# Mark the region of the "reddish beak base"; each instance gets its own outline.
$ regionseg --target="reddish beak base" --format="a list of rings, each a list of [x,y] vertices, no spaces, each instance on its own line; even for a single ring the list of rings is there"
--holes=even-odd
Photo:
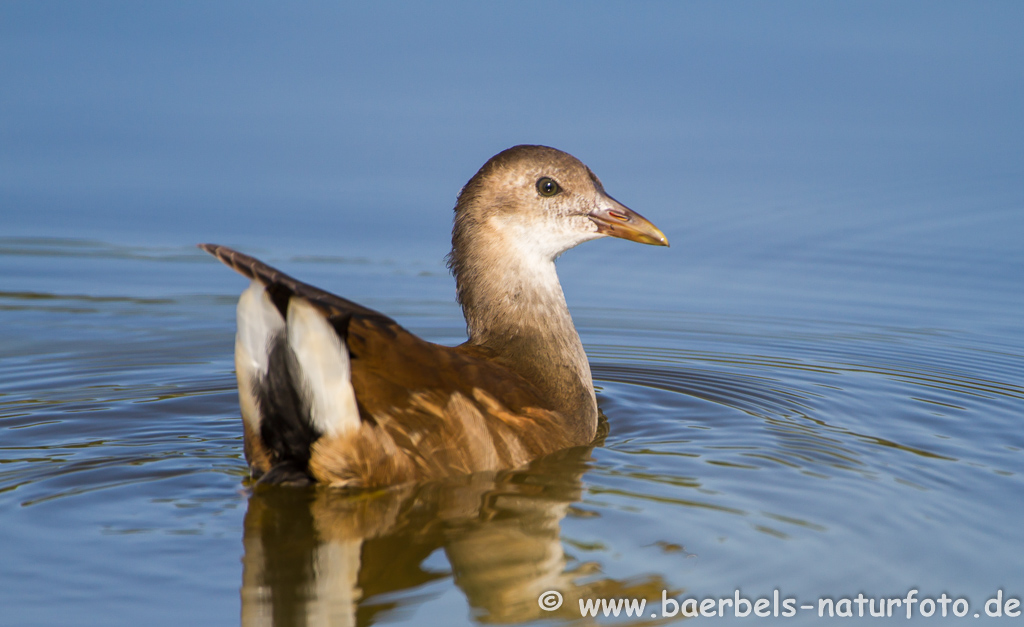
[[[612,200],[612,206],[599,209],[587,214],[598,227],[598,232],[607,235],[641,243],[668,247],[669,243],[665,235],[655,225],[639,214]]]

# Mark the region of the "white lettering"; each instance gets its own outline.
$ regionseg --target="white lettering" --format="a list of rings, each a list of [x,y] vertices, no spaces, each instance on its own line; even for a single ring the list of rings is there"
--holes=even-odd
[[[997,591],[997,596],[987,601],[984,607],[986,614],[991,617],[998,617],[1002,616],[1002,591],[1001,589]],[[995,604],[995,611],[990,610],[990,605]]]
[[[751,613],[752,605],[750,601],[740,596],[740,592],[737,588],[734,595],[734,614],[738,617],[746,617]],[[745,605],[746,609],[741,611],[741,603]]]
[[[933,615],[935,610],[935,603],[931,598],[926,598],[921,601],[920,610],[921,615],[925,617],[929,617]]]
[[[853,616],[851,599],[844,598],[840,599],[836,605],[836,615],[840,617],[851,617]]]
[[[662,593],[662,617],[674,617],[680,609],[679,602],[674,599],[667,598],[667,591],[663,590]],[[670,614],[667,609],[667,608],[671,602],[673,608]]]
[[[682,605],[682,616],[689,617],[696,617],[700,614],[697,603],[697,599],[685,599]]]
[[[911,589],[908,593],[904,600],[907,610],[906,616],[909,620],[911,618],[912,610],[912,605],[918,601],[914,598],[919,591],[916,589]]]
[[[1004,609],[1007,616],[1010,617],[1017,617],[1021,615],[1021,611],[1017,609],[1020,605],[1020,601],[1016,599],[1010,599],[1006,601]]]
[[[768,609],[772,603],[766,598],[761,598],[756,601],[754,605],[754,612],[756,616],[761,617],[766,617],[770,615],[770,611]]]
[[[716,613],[714,608],[716,604],[715,600],[710,598],[702,601],[700,605],[700,610],[701,614],[708,616],[715,616]]]
[[[954,615],[958,617],[962,617],[968,613],[969,607],[967,600],[962,598],[958,598],[953,604],[953,611]],[[958,607],[961,607],[962,604],[962,610],[958,612]]]

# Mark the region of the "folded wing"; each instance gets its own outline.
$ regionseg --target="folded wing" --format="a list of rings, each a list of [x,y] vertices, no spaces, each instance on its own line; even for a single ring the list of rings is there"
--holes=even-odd
[[[542,454],[580,443],[568,441],[561,416],[545,407],[533,385],[481,349],[468,345],[452,348],[426,342],[378,312],[299,281],[251,257],[222,246],[203,244],[202,248],[253,281],[239,299],[236,344],[236,370],[245,431],[245,452],[253,473],[268,482],[293,483],[315,480],[346,487],[371,487],[468,472],[516,467]]]

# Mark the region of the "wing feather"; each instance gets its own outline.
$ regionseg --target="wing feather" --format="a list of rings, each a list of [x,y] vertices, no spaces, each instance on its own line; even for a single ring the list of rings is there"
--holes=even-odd
[[[315,392],[306,421],[317,429],[304,462],[319,481],[354,487],[370,487],[459,473],[518,466],[540,455],[584,442],[571,442],[561,415],[547,407],[536,388],[495,356],[476,346],[445,347],[422,340],[383,314],[297,280],[252,257],[223,246],[203,244],[199,247],[265,288],[266,298],[286,322],[289,357],[299,371],[309,373],[299,386],[300,398],[303,384]],[[344,364],[337,353],[346,348],[353,401],[337,388],[344,377]],[[332,412],[350,413],[353,402],[359,417],[358,425],[344,417],[338,420],[345,427],[331,430]],[[327,349],[318,348],[330,328],[337,334]],[[264,443],[281,437],[267,432],[266,423],[260,431]],[[269,370],[275,370],[273,350]],[[260,398],[262,405],[274,401]]]

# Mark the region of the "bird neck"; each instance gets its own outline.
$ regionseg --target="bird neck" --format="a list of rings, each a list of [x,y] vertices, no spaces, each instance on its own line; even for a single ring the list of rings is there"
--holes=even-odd
[[[487,348],[501,361],[535,385],[551,406],[573,422],[572,426],[587,441],[594,436],[597,422],[597,409],[589,363],[568,309],[557,275],[553,257],[521,244],[529,239],[500,232],[487,233],[482,230],[467,238],[454,237],[450,264],[456,279],[458,297],[466,318],[470,344]]]

